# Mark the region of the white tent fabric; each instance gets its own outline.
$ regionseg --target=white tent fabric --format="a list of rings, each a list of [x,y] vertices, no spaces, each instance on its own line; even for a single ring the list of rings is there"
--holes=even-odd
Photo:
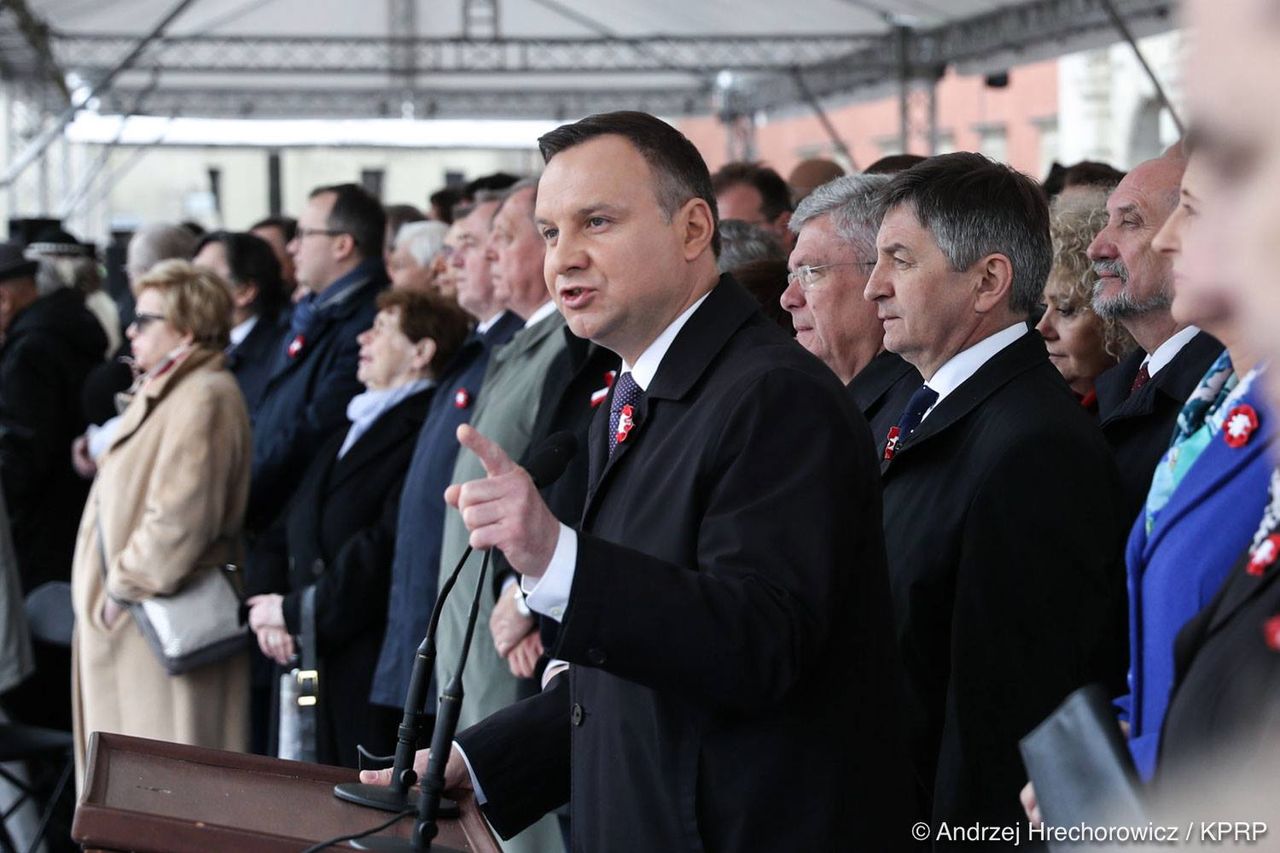
[[[669,115],[763,109],[801,101],[806,91],[817,97],[837,96],[910,77],[933,75],[949,64],[976,73],[1117,40],[1103,0],[663,0],[234,0],[197,0],[100,96],[103,112],[259,117],[496,117],[559,118],[596,109],[634,107]],[[91,84],[106,74],[172,9],[176,0],[25,0],[32,13],[49,26],[51,50],[60,68]],[[1172,27],[1172,0],[1112,0],[1135,32],[1144,34]]]

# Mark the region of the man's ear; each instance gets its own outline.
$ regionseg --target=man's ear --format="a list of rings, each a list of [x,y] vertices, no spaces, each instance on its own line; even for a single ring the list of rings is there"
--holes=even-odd
[[[233,287],[231,293],[234,306],[239,309],[245,309],[251,306],[257,298],[259,292],[257,284],[247,284]]]
[[[354,256],[357,250],[357,245],[354,237],[350,234],[342,233],[335,236],[333,243],[333,255],[336,261],[344,261]]]
[[[685,261],[692,261],[707,250],[715,233],[715,220],[707,201],[697,197],[688,200],[676,214],[676,219],[682,229]]]
[[[980,314],[1007,309],[1010,303],[1013,274],[1012,264],[1007,256],[996,252],[981,259],[971,268],[978,277],[976,285],[974,310]]]

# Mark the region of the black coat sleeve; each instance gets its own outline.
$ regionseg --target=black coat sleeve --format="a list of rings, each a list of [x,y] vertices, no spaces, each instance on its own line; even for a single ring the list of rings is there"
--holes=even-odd
[[[570,675],[566,672],[558,676],[538,695],[509,706],[458,734],[456,738],[487,800],[481,807],[489,822],[502,838],[509,839],[549,812],[569,802],[570,788]]]
[[[34,341],[23,341],[0,362],[0,451],[0,467],[7,506],[11,508],[26,506],[32,495],[48,483],[56,462],[70,459],[70,446],[56,447],[56,438],[66,433],[62,421],[65,408],[63,401],[68,395],[57,367],[57,354],[48,352]]]
[[[386,619],[392,559],[394,554],[399,504],[403,483],[402,476],[390,485],[380,514],[373,524],[358,531],[345,541],[323,574],[316,581],[316,627],[318,644],[322,655],[341,648],[375,624]],[[294,634],[300,633],[301,588],[295,588],[285,595],[282,608],[288,630]]]

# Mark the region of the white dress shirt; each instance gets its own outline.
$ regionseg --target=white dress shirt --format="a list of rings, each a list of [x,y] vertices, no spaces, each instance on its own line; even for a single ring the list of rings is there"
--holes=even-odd
[[[577,533],[562,522],[556,547],[546,571],[531,588],[523,577],[520,584],[527,597],[526,602],[529,608],[558,622],[562,621],[567,607],[576,565],[577,547]],[[646,349],[637,359],[633,366],[623,360],[618,376],[629,372],[641,390],[646,390],[656,374],[663,359],[682,327],[710,294],[705,294],[678,316]]]
[[[1200,329],[1193,325],[1185,328],[1171,336],[1144,360],[1150,377],[1154,378],[1160,370],[1167,366],[1188,343],[1199,333]]]
[[[1029,332],[1026,322],[1020,321],[976,343],[958,353],[942,365],[925,384],[938,393],[938,398],[922,417],[922,423],[942,400],[957,389],[993,357]]]
[[[259,319],[257,315],[253,315],[232,328],[229,333],[229,343],[228,350],[238,347],[248,336],[256,325]]]
[[[539,322],[557,311],[554,301],[550,299],[535,310],[525,322],[524,328],[529,328],[535,325]]]

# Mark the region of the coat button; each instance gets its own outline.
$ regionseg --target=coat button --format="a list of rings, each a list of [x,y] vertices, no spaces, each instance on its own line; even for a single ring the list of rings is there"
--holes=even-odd
[[[584,719],[586,714],[581,704],[576,703],[572,706],[571,713],[571,724],[579,727],[583,725]]]
[[[318,577],[322,575],[325,568],[325,564],[323,558],[318,558],[313,562],[312,571],[314,576]]]
[[[587,651],[587,659],[592,665],[599,666],[604,665],[607,659],[605,652],[601,649],[597,648],[592,648]]]

